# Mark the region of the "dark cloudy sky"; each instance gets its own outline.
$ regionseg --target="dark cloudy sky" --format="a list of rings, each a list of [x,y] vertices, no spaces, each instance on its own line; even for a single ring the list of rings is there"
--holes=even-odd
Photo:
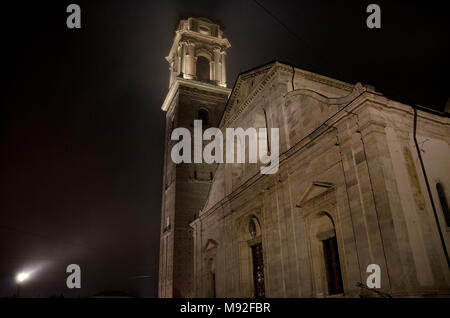
[[[232,46],[228,53],[228,81],[231,88],[238,73],[276,59],[345,81],[369,83],[389,97],[442,110],[448,97],[449,45],[447,12],[435,1],[390,1],[385,4],[378,0],[382,10],[382,30],[370,30],[365,26],[367,1],[259,1],[271,14],[252,0],[190,1],[61,1],[24,1],[14,5],[2,4],[2,68],[1,121],[0,297],[10,296],[17,290],[12,277],[22,269],[36,270],[29,282],[21,287],[20,296],[90,296],[100,291],[121,290],[136,296],[156,296],[159,247],[159,229],[162,180],[164,115],[160,108],[168,87],[168,65],[164,58],[168,53],[178,20],[189,15],[207,17],[222,24]],[[71,263],[80,264],[82,271],[82,290],[71,291],[65,288],[65,267]],[[66,26],[66,6],[71,3],[80,4],[82,13],[82,30],[69,30]]]

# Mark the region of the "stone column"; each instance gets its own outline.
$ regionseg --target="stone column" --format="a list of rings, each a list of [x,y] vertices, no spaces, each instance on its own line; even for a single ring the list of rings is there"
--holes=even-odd
[[[225,63],[226,57],[226,53],[227,52],[223,51],[221,53],[221,86],[226,87],[226,61]]]
[[[196,72],[196,66],[195,47],[195,43],[190,41],[187,43],[186,50],[187,48],[187,53],[185,56],[185,65],[186,63],[184,78],[193,79],[195,78]]]
[[[214,81],[215,77],[215,63],[214,61],[210,61],[209,63],[210,67],[210,78],[208,78],[212,81]]]
[[[220,85],[221,77],[221,68],[220,57],[221,59],[220,49],[219,47],[215,47],[213,51],[214,53],[214,63],[215,69],[214,73],[215,77],[213,79],[216,83]]]
[[[180,71],[183,75],[183,77],[186,72],[186,65],[185,60],[186,56],[186,51],[185,47],[186,43],[183,41],[179,43],[179,51]]]
[[[176,75],[179,76],[182,71],[181,66],[182,68],[182,54],[183,50],[182,47],[181,42],[180,42],[177,49],[176,64]]]
[[[176,76],[176,69],[174,65],[174,61],[173,59],[170,63],[170,68],[169,66],[170,74],[170,79],[169,88],[170,88]]]

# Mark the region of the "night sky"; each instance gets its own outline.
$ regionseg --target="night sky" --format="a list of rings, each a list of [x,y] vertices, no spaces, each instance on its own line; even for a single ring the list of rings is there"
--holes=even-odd
[[[11,297],[18,290],[13,278],[19,270],[36,270],[20,290],[20,296],[45,297],[61,295],[88,297],[103,291],[122,291],[134,296],[156,297],[157,284],[165,115],[160,108],[168,89],[169,75],[168,64],[164,58],[168,53],[178,20],[187,16],[206,17],[221,25],[232,46],[228,51],[228,86],[232,87],[238,73],[276,59],[294,64],[302,68],[352,83],[368,83],[392,99],[442,110],[448,98],[449,48],[449,14],[438,2],[420,1],[420,7],[411,1],[373,1],[381,6],[382,30],[370,30],[365,26],[367,1],[259,1],[263,8],[252,0],[218,1],[59,1],[20,2],[14,5],[2,3],[2,99],[0,251],[0,297]],[[82,288],[74,291],[66,288],[66,266],[72,263],[80,264],[82,273]],[[66,8],[72,2],[81,6],[81,29],[68,29]]]

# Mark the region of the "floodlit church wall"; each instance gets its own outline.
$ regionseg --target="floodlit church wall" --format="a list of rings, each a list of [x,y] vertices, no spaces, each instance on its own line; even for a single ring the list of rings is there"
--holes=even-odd
[[[356,161],[367,162],[367,174],[369,178],[378,226],[378,230],[373,231],[374,235],[378,231],[381,235],[381,241],[373,245],[382,249],[378,259],[385,259],[385,279],[392,295],[418,294],[439,289],[443,290],[448,289],[448,268],[446,264],[434,222],[430,201],[426,194],[426,187],[425,180],[421,172],[412,138],[412,128],[413,118],[411,112],[411,108],[404,105],[398,106],[399,110],[394,111],[386,105],[380,107],[379,102],[386,104],[387,100],[378,96],[369,96],[373,101],[367,101],[359,108],[354,110],[357,129],[360,131],[364,154],[355,156]],[[410,125],[406,125],[406,120],[401,121],[400,116],[408,117]],[[442,134],[442,128],[438,134]]]
[[[216,284],[218,295],[230,297],[252,297],[252,273],[248,266],[248,243],[239,240],[241,228],[238,221],[256,212],[263,228],[261,239],[264,249],[266,297],[328,297],[323,259],[320,247],[320,238],[328,230],[320,230],[320,217],[325,212],[332,217],[335,227],[345,296],[373,295],[355,285],[360,282],[365,283],[367,265],[375,263],[381,266],[382,290],[396,296],[418,295],[425,293],[442,292],[448,289],[448,276],[436,232],[433,227],[432,212],[426,197],[426,190],[412,142],[411,130],[404,114],[392,114],[387,107],[362,101],[356,105],[331,128],[319,134],[306,146],[288,156],[276,176],[265,176],[247,188],[242,182],[251,179],[254,173],[244,174],[245,180],[239,179],[228,170],[233,179],[233,193],[240,192],[235,197],[231,195],[225,204],[207,211],[207,215],[195,225],[202,227],[202,245],[211,237],[218,242],[216,266],[223,269],[223,273],[218,271]],[[281,117],[282,97],[276,95],[271,85],[271,98],[258,98],[235,123],[250,128],[260,108],[265,107],[272,125],[285,129],[286,119]],[[431,163],[426,161],[438,153],[448,159],[448,141],[443,138],[442,127],[437,127],[434,132],[420,136],[419,140],[428,140],[429,157],[424,158],[432,179],[443,180],[441,171],[446,167],[448,160],[442,159]],[[408,153],[410,151],[422,192],[422,199],[426,206],[422,211],[415,206],[414,191],[408,176]],[[313,193],[316,182],[330,185],[330,189],[323,193]],[[312,102],[317,108],[324,109],[313,116],[329,117],[324,105]],[[309,96],[297,100],[297,108],[301,108],[300,102],[311,102]],[[280,84],[280,96],[287,86]],[[290,139],[291,145],[295,143],[295,139]]]
[[[444,245],[439,236],[437,225],[427,187],[425,176],[422,170],[413,136],[414,117],[412,108],[392,103],[394,107],[383,116],[386,123],[386,138],[392,160],[393,170],[390,175],[395,176],[396,186],[394,190],[398,192],[398,199],[390,202],[392,206],[397,201],[399,205],[395,211],[400,211],[398,218],[402,220],[405,228],[404,239],[399,235],[400,231],[396,231],[399,242],[404,242],[400,252],[409,255],[410,260],[402,265],[411,289],[417,292],[448,288],[449,284],[448,266],[443,253],[444,248],[448,248],[448,233],[443,213],[436,190],[436,183],[444,179],[448,179],[449,168],[448,123],[448,118],[418,111],[417,130],[417,138],[425,169],[432,194],[444,241]]]

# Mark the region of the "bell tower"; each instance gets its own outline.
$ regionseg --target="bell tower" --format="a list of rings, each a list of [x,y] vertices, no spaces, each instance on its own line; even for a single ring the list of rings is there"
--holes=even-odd
[[[161,109],[166,112],[165,154],[162,201],[158,297],[194,297],[194,246],[190,223],[195,219],[205,203],[214,174],[213,165],[204,163],[187,163],[175,164],[171,158],[171,149],[178,141],[171,141],[171,133],[177,126],[189,129],[193,137],[194,119],[202,120],[203,131],[209,127],[217,127],[231,91],[226,85],[226,50],[231,46],[218,25],[205,18],[195,18],[191,17],[179,22],[169,54],[166,58],[170,66],[169,90]]]

